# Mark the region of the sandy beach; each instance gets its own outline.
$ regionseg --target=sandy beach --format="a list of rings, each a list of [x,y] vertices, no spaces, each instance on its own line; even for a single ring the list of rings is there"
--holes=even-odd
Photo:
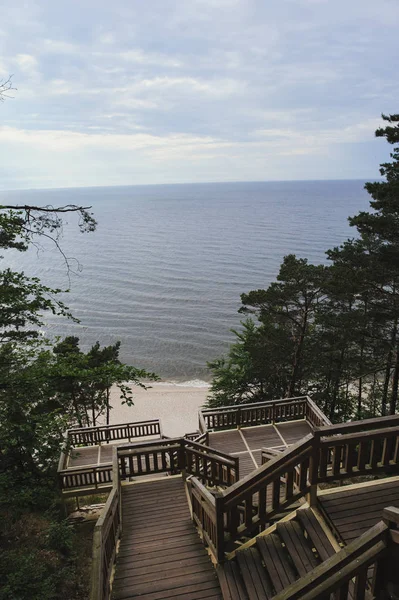
[[[110,417],[110,424],[139,421],[160,418],[164,434],[173,437],[198,430],[198,410],[205,402],[210,387],[205,382],[181,383],[174,383],[160,382],[152,384],[150,389],[144,390],[136,386],[132,386],[133,392],[134,406],[130,408],[121,404],[118,387],[114,387],[111,392],[111,404],[113,408]]]

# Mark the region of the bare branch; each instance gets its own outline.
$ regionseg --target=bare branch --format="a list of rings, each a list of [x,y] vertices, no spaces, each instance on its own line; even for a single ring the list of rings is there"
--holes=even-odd
[[[16,91],[16,90],[17,89],[12,86],[12,79],[13,75],[11,75],[6,79],[0,80],[0,102],[5,102],[3,101],[7,98],[11,98],[14,96],[9,95],[8,92],[13,91],[11,90]]]

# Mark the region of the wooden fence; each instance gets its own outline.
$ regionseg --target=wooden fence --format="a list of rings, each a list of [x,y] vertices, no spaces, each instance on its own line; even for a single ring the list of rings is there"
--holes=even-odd
[[[122,526],[121,493],[117,457],[117,449],[115,448],[113,452],[113,487],[102,513],[95,526],[93,538],[92,569],[92,574],[90,600],[109,600],[111,593],[111,580],[112,572],[117,550],[118,541],[121,534]]]
[[[245,427],[270,424],[301,419],[306,419],[315,427],[332,424],[329,420],[308,396],[302,397],[292,398],[234,406],[225,407],[214,409],[203,409],[199,411],[199,425],[201,433],[206,433],[209,429],[214,431],[239,427]]]
[[[399,473],[399,416],[349,423],[343,425],[320,428],[267,462],[255,471],[221,492],[215,499],[214,505],[210,503],[199,482],[193,479],[191,487],[192,491],[193,517],[197,524],[202,523],[204,537],[212,540],[211,549],[218,561],[223,560],[226,541],[232,542],[244,536],[251,536],[255,534],[273,518],[306,494],[310,503],[315,501],[317,484],[363,475],[376,475],[390,473]]]
[[[71,429],[67,431],[69,445],[73,447],[79,446],[102,445],[100,444],[121,440],[126,440],[130,441],[137,438],[153,436],[157,436],[162,437],[161,422],[157,419],[147,421],[110,425],[92,427],[76,428]]]
[[[187,475],[194,475],[209,486],[221,486],[225,487],[233,484],[239,480],[239,458],[182,438],[169,439],[165,438],[145,442],[115,447],[117,451],[119,475],[122,480],[126,480],[140,476],[157,474],[167,472],[172,474],[183,473]],[[58,474],[60,487],[63,495],[83,495],[98,492],[106,492],[112,490],[113,480],[113,467],[110,463],[101,465],[59,470]]]
[[[127,479],[138,476],[168,472],[172,474],[182,472],[186,475],[194,475],[209,486],[229,486],[239,480],[239,459],[219,451],[195,442],[182,438],[159,440],[118,448],[119,467],[121,479]]]
[[[113,470],[111,462],[110,464],[102,465],[91,467],[85,467],[70,469],[64,469],[58,472],[59,484],[64,496],[98,492],[109,492],[112,488],[112,484]]]

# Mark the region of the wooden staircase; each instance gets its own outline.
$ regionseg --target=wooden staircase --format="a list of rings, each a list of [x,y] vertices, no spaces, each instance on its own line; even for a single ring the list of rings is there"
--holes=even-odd
[[[234,558],[219,566],[217,570],[224,600],[269,600],[281,592],[290,585],[306,575],[323,562],[336,553],[335,549],[311,507],[297,510],[294,518],[276,524],[268,534],[258,536],[250,547],[237,550]]]
[[[201,599],[218,600],[222,598],[214,567],[191,520],[184,483],[182,477],[166,477],[161,480],[148,481],[122,487],[122,506],[124,529],[116,562],[112,596],[113,600],[125,600],[139,598],[143,600],[162,600],[172,598],[183,600],[197,600]]]

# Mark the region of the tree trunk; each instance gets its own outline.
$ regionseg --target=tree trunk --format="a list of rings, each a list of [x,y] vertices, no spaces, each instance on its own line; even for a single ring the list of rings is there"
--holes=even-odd
[[[399,374],[399,345],[396,352],[396,356],[393,376],[392,381],[392,387],[390,405],[390,414],[395,415],[398,398]]]
[[[302,357],[303,348],[307,327],[308,312],[306,309],[301,327],[299,340],[295,350],[292,373],[287,395],[289,397],[293,397],[295,394],[297,384],[297,380],[299,375]]]
[[[110,390],[111,389],[107,388],[106,393],[106,424],[109,425],[110,417],[110,402],[109,404],[110,396]]]
[[[393,350],[396,344],[397,328],[398,323],[396,318],[392,331],[390,347],[387,358],[387,363],[385,371],[385,375],[383,391],[381,405],[381,412],[382,416],[385,416],[387,407],[388,399],[388,395],[389,385],[391,374],[391,368],[393,356]]]
[[[365,325],[362,329],[362,334],[360,350],[360,358],[359,373],[361,374],[358,381],[358,393],[357,410],[357,414],[359,420],[361,418],[362,406],[362,396],[363,378],[362,376],[363,370],[364,352],[365,342]],[[368,303],[365,299],[364,306],[364,316],[367,324],[367,317]]]
[[[76,398],[75,394],[72,391],[72,403],[75,411],[75,415],[78,421],[79,427],[83,427],[82,419],[80,413]]]

